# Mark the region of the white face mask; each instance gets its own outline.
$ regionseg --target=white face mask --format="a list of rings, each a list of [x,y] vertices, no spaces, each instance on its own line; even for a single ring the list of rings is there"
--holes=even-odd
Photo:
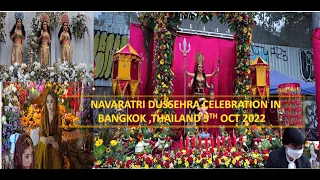
[[[302,156],[303,152],[303,148],[299,150],[295,150],[288,147],[287,150],[287,155],[295,160],[300,158]]]

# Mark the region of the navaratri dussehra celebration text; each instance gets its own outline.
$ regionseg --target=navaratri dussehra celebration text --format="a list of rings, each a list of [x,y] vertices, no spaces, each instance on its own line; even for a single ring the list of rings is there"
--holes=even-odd
[[[149,119],[146,118],[146,114],[128,114],[118,113],[102,114],[98,114],[98,123],[128,123],[132,122],[139,123],[147,123],[151,124],[157,122],[169,122],[173,123],[178,122],[198,122],[202,121],[205,123],[212,120],[218,120],[223,123],[230,122],[238,122],[240,115],[238,114],[228,114],[210,113],[210,109],[224,109],[251,108],[255,109],[264,108],[269,108],[273,109],[280,108],[280,101],[276,100],[252,100],[254,101],[246,100],[241,101],[229,100],[205,100],[200,103],[199,101],[187,100],[169,100],[165,101],[147,100],[91,100],[91,108],[98,109],[158,109],[162,108],[179,109],[198,109],[202,113],[196,114],[163,114],[157,113],[151,114],[151,118]],[[242,114],[243,122],[254,123],[261,122],[265,122],[265,114]]]

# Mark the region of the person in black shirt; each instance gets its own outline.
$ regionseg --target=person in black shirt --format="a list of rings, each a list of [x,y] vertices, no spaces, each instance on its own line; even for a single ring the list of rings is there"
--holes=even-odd
[[[283,146],[275,150],[269,154],[269,157],[267,162],[265,166],[265,168],[287,168],[291,169],[302,168],[311,168],[311,165],[307,157],[303,154],[304,146],[306,138],[304,133],[302,129],[294,128],[286,128],[284,131],[282,140],[283,144]]]

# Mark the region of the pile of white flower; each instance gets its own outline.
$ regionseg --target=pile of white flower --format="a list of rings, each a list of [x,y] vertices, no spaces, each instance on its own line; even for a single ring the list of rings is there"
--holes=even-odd
[[[24,63],[20,64],[16,63],[12,66],[8,67],[3,65],[0,69],[0,81],[21,82],[39,81],[42,82],[59,82],[57,83],[66,82],[82,82],[90,85],[94,82],[93,65],[88,66],[84,63],[74,64],[76,63],[69,64],[65,61],[61,65],[59,60],[57,60],[53,67],[45,66],[47,65],[42,65],[38,62],[33,62],[32,64],[28,65]]]

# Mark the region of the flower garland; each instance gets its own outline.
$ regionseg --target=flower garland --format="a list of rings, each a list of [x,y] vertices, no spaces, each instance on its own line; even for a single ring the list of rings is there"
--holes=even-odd
[[[236,32],[235,39],[236,45],[237,59],[237,63],[235,68],[236,72],[236,81],[234,97],[238,102],[245,100],[250,100],[251,79],[250,78],[250,48],[252,41],[252,29],[255,23],[254,18],[256,13],[248,13],[242,12],[240,13],[236,12],[234,13],[218,13],[217,16],[220,22],[230,24],[230,30]],[[234,110],[236,114],[240,114],[238,125],[244,125],[243,120],[243,114],[251,113],[253,109],[247,108],[239,108]],[[247,128],[240,128],[240,133],[244,135],[247,131]]]
[[[7,13],[5,12],[0,12],[0,43],[6,43],[5,38],[6,35],[5,30],[5,20]]]
[[[88,33],[88,28],[86,24],[86,17],[87,19],[86,15],[78,13],[77,16],[73,17],[72,18],[71,29],[72,27],[72,32],[75,37],[76,38],[80,39],[84,38],[85,33],[89,34]]]
[[[144,30],[145,35],[148,34],[147,29],[147,25],[156,32],[155,38],[156,42],[156,56],[154,57],[156,69],[155,79],[160,85],[156,83],[154,94],[161,93],[169,95],[168,91],[172,93],[172,81],[162,81],[164,77],[160,76],[163,71],[162,67],[166,67],[167,73],[169,70],[167,64],[163,56],[167,53],[167,62],[171,67],[172,55],[172,49],[173,39],[170,30],[167,29],[167,24],[171,24],[175,25],[181,23],[180,21],[175,18],[167,18],[172,16],[180,17],[187,19],[201,18],[202,22],[206,23],[214,17],[217,17],[221,24],[228,23],[231,31],[236,32],[235,39],[237,47],[236,51],[237,53],[237,63],[235,69],[237,74],[234,97],[238,102],[244,100],[249,100],[250,96],[251,81],[249,76],[250,74],[250,46],[252,42],[252,29],[255,23],[254,18],[256,13],[237,12],[229,13],[202,12],[194,13],[190,12],[174,13],[165,13],[144,13],[140,15],[140,19],[142,30]],[[240,114],[239,120],[237,125],[242,125],[243,114],[250,113],[251,109],[238,108],[240,109],[234,109],[236,114]],[[163,82],[165,86],[169,88],[163,88]],[[173,73],[169,74],[173,76]]]
[[[154,82],[155,88],[153,92],[156,101],[169,101],[171,96],[173,92],[173,86],[172,82],[174,78],[174,74],[171,68],[172,67],[174,38],[170,29],[171,27],[169,23],[170,19],[175,14],[164,13],[145,13],[141,14],[140,18],[141,24],[142,29],[146,30],[149,29],[150,31],[150,25],[155,32],[156,48],[154,59],[155,75]],[[170,114],[174,113],[174,110],[169,108],[157,108],[154,113],[159,115],[164,114]],[[157,125],[163,125],[167,126],[172,123],[166,122],[162,122]],[[165,133],[170,133],[169,128],[164,128]],[[148,34],[150,32],[144,32]],[[148,42],[149,40],[144,41]]]
[[[57,83],[66,82],[78,82],[82,81],[82,82],[91,84],[94,82],[93,75],[93,67],[91,66],[87,67],[87,65],[83,63],[75,64],[76,63],[69,64],[66,62],[60,64],[58,60],[52,68],[46,65],[42,65],[38,62],[34,62],[29,65],[23,63],[21,64],[16,63],[12,66],[9,67],[5,66],[0,66],[0,81],[21,82],[35,81],[48,82],[59,82]]]

